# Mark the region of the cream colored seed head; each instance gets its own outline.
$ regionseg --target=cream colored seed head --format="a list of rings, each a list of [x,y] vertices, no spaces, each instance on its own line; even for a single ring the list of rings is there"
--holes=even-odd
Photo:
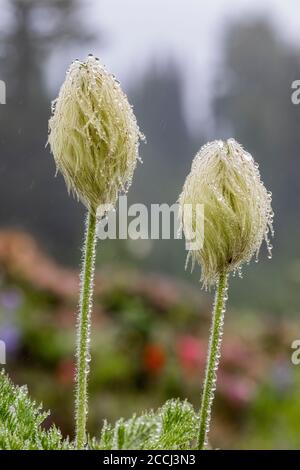
[[[48,140],[58,169],[63,175],[68,188],[95,214],[99,207],[115,205],[119,191],[126,191],[130,184],[138,157],[138,150],[139,140],[143,137],[139,130],[134,114],[126,96],[122,91],[118,82],[100,63],[98,59],[90,55],[85,62],[75,61],[68,70],[65,81],[60,90],[58,98],[53,102],[52,115],[49,121],[49,136]]]
[[[195,217],[197,204],[204,204],[204,235],[202,248],[188,252],[192,258],[194,266],[196,261],[200,264],[202,272],[201,279],[206,287],[216,282],[220,274],[237,270],[244,262],[249,262],[254,254],[258,255],[263,240],[265,238],[270,257],[271,247],[268,237],[269,230],[273,236],[272,222],[273,218],[273,213],[271,205],[271,194],[267,191],[260,178],[258,167],[251,155],[247,152],[233,138],[225,141],[215,141],[203,146],[194,159],[190,173],[187,177],[179,200],[181,216],[185,235],[193,233],[197,236],[197,231]],[[185,204],[191,205],[192,210],[187,212]]]

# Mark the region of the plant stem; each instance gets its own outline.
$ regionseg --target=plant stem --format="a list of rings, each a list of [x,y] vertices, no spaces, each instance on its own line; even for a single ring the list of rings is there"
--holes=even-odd
[[[216,390],[217,372],[220,356],[221,345],[225,308],[227,298],[228,280],[228,275],[224,273],[220,275],[216,291],[212,319],[211,331],[210,335],[208,353],[203,390],[200,412],[200,425],[198,441],[198,449],[203,450],[207,445],[207,437],[209,430],[211,416],[211,412],[215,389]]]
[[[87,214],[84,250],[84,258],[81,273],[81,289],[79,307],[79,314],[77,322],[77,349],[76,358],[77,362],[76,377],[76,407],[75,411],[76,429],[76,445],[77,449],[83,449],[86,443],[86,425],[88,409],[87,384],[88,375],[89,371],[90,353],[89,349],[90,337],[91,311],[92,307],[95,259],[96,237],[96,217],[91,211]]]

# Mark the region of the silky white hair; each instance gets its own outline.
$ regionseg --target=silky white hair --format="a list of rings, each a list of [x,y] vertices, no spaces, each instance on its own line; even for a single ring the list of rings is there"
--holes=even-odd
[[[68,190],[73,192],[92,212],[96,213],[99,206],[108,206],[115,205],[119,191],[127,191],[132,179],[138,157],[139,140],[143,137],[140,131],[132,109],[117,80],[100,63],[98,59],[90,55],[85,62],[75,61],[68,70],[65,81],[60,90],[58,98],[53,102],[52,111],[52,116],[49,121],[49,136],[48,140],[58,169],[63,174]]]
[[[271,247],[268,236],[270,231],[273,236],[273,213],[271,205],[271,194],[266,189],[261,180],[258,168],[251,155],[247,152],[233,138],[226,141],[215,141],[207,144],[200,149],[193,161],[191,171],[187,177],[179,199],[181,219],[185,236],[194,233],[197,238],[196,209],[196,204],[204,204],[204,236],[202,248],[189,251],[187,261],[191,256],[193,265],[197,262],[201,265],[201,279],[204,285],[208,286],[215,283],[221,274],[239,269],[243,263],[249,262],[254,254],[259,252],[263,239],[265,239],[271,257]],[[185,209],[186,204],[192,205],[193,210],[188,213]]]

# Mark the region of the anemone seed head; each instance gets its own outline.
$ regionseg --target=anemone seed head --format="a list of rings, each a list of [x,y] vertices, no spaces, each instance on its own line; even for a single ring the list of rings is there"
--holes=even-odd
[[[126,191],[130,184],[138,157],[139,140],[143,137],[139,130],[133,111],[117,80],[106,70],[94,56],[90,55],[85,62],[77,61],[73,62],[67,73],[66,78],[60,90],[58,98],[53,102],[52,115],[49,121],[49,135],[48,140],[58,169],[63,174],[68,190],[74,192],[85,205],[95,214],[100,205],[115,205],[119,191]]]
[[[271,205],[271,194],[266,189],[261,180],[258,168],[251,155],[247,152],[233,138],[226,141],[214,141],[203,146],[194,159],[190,173],[187,177],[181,194],[179,198],[180,212],[185,235],[193,233],[197,236],[195,217],[196,213],[195,208],[197,204],[204,204],[204,235],[202,248],[188,252],[188,258],[192,256],[193,266],[197,261],[201,267],[201,279],[206,286],[213,284],[217,281],[220,274],[230,272],[240,268],[243,263],[249,262],[255,253],[257,256],[264,238],[271,257],[271,247],[268,236],[270,231],[273,236],[273,213]],[[192,209],[190,217],[184,212],[187,203]]]

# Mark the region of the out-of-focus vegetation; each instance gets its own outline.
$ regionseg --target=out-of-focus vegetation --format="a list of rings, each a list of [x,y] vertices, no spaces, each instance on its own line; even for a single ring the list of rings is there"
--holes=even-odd
[[[211,300],[198,289],[164,277],[130,271],[98,272],[96,278],[96,298],[93,321],[89,427],[91,434],[98,435],[104,417],[113,422],[121,416],[128,418],[135,412],[158,407],[171,397],[186,398],[198,408],[200,400],[200,392],[205,362]],[[0,233],[0,259],[1,281],[0,310],[0,336],[6,343],[9,360],[6,370],[17,384],[27,383],[32,396],[52,410],[51,419],[68,435],[73,433],[74,328],[78,282],[78,273],[60,266],[47,257],[30,237],[20,232],[5,231]],[[297,391],[300,378],[300,368],[291,364],[291,343],[295,335],[296,325],[293,321],[285,319],[278,320],[271,316],[259,317],[258,312],[244,311],[238,317],[230,307],[227,314],[222,359],[211,440],[213,445],[224,447],[267,447],[271,448],[299,446],[298,421],[300,417],[300,409]]]

